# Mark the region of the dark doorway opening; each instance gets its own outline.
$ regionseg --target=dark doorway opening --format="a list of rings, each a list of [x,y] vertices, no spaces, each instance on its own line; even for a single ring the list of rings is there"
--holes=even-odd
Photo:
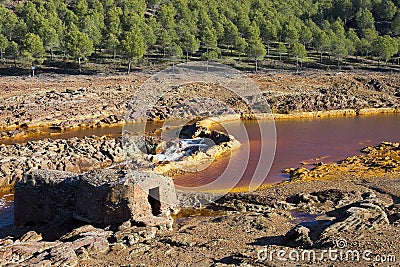
[[[159,187],[154,188],[149,190],[148,198],[148,202],[149,202],[151,206],[152,214],[155,216],[157,216],[161,214],[161,209],[160,194]]]

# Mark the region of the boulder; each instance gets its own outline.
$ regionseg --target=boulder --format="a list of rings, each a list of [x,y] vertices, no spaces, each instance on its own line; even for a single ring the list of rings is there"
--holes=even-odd
[[[332,224],[322,231],[318,239],[318,245],[323,246],[332,246],[341,235],[354,234],[362,235],[364,230],[378,230],[389,225],[389,219],[383,208],[377,202],[370,198],[363,201],[358,202],[333,211],[329,214],[336,217]]]
[[[309,235],[310,233],[310,229],[306,227],[301,225],[297,225],[287,233],[284,237],[282,244],[286,246],[293,247],[309,248],[312,247],[313,243]]]

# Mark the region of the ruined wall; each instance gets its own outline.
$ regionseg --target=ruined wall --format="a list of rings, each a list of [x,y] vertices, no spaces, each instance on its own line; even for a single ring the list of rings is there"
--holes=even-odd
[[[170,178],[155,174],[124,170],[94,170],[81,175],[57,171],[45,170],[37,170],[25,175],[24,180],[17,184],[15,195],[15,210],[14,225],[19,226],[28,226],[37,227],[55,220],[68,219],[72,218],[99,226],[105,227],[111,225],[117,225],[127,221],[142,225],[166,225],[171,223],[171,214],[179,211],[174,185]],[[155,196],[149,196],[149,192],[156,191]]]

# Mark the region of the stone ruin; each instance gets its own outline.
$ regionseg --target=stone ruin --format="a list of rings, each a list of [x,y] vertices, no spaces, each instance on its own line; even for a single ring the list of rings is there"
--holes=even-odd
[[[127,221],[139,226],[156,226],[171,229],[173,223],[172,214],[176,214],[179,210],[175,189],[172,179],[157,174],[125,170],[94,170],[83,174],[79,174],[50,170],[36,170],[25,175],[23,180],[16,185],[15,194],[14,226],[36,228],[46,225],[55,221],[60,222],[68,220],[74,220],[100,227],[116,226]]]

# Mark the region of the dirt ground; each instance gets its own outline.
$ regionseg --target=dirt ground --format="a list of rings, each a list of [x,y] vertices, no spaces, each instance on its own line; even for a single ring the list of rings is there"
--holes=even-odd
[[[213,208],[225,210],[221,213],[216,212],[178,219],[173,232],[158,235],[153,240],[131,246],[114,245],[109,253],[95,256],[79,262],[80,266],[116,266],[396,266],[400,261],[398,236],[400,232],[397,221],[389,215],[389,220],[380,222],[374,217],[373,208],[357,215],[357,219],[347,217],[352,208],[358,207],[360,203],[369,201],[367,196],[373,196],[380,206],[390,214],[394,206],[398,208],[399,186],[399,180],[371,179],[361,181],[342,180],[336,181],[317,181],[287,184],[250,194],[240,194],[228,196]],[[369,260],[345,258],[341,261],[327,257],[322,260],[290,260],[286,254],[286,261],[278,259],[276,254],[266,260],[262,251],[283,250],[288,252],[294,250],[300,252],[307,250],[315,251],[320,257],[322,250],[335,249],[339,250],[337,240],[345,240],[347,246],[341,249],[346,253],[348,249],[362,252],[371,250],[372,255]],[[311,229],[310,238],[313,244],[309,245],[301,236],[287,234],[298,225],[303,225]],[[396,262],[376,262],[386,255],[395,255]],[[316,195],[320,200],[312,201],[296,200]]]

